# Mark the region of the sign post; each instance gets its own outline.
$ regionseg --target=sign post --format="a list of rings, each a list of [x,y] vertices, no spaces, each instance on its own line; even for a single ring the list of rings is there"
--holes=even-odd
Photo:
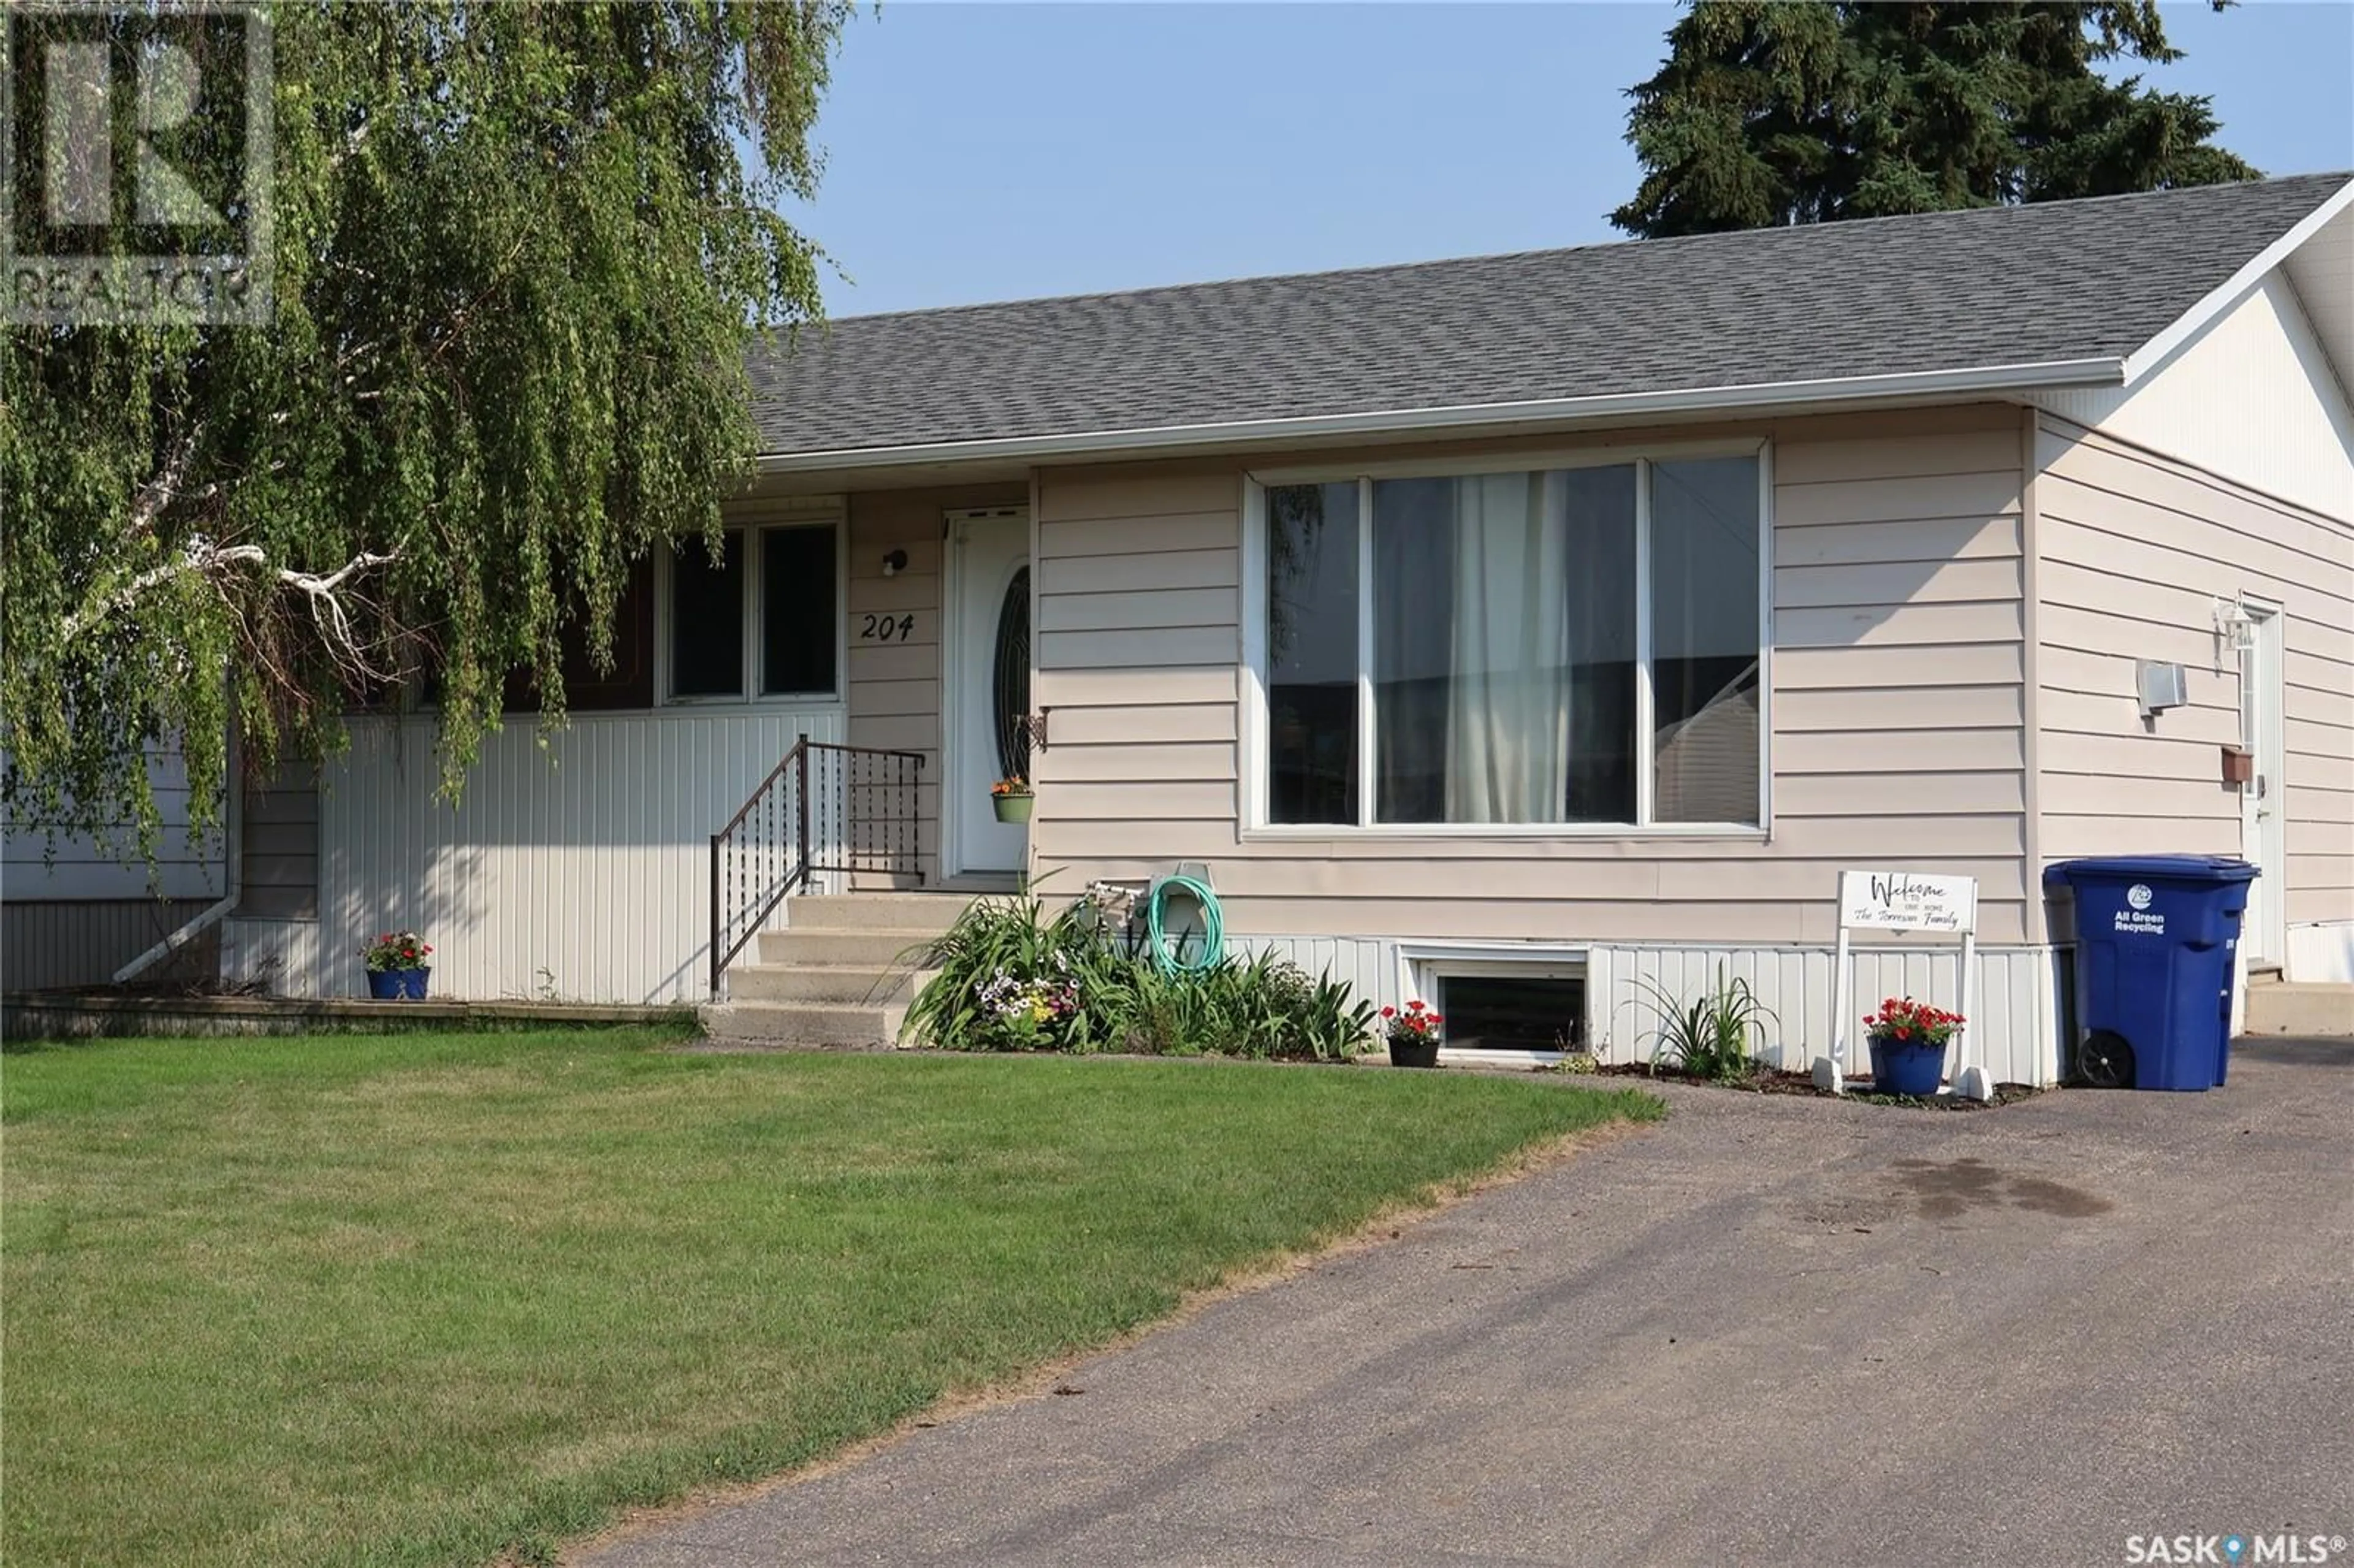
[[[1842,871],[1839,893],[1840,913],[1834,978],[1835,1027],[1832,1061],[1842,1075],[1850,1063],[1850,1033],[1858,1020],[1853,1009],[1853,976],[1850,933],[1857,929],[1930,932],[1958,935],[1960,942],[1957,1012],[1966,1020],[1956,1033],[1956,1065],[1966,1059],[1972,1003],[1977,890],[1976,879],[1893,871]]]

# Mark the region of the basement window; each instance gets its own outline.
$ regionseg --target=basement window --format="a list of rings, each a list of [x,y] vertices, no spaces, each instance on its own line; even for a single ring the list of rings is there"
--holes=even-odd
[[[1497,973],[1455,973],[1437,976],[1437,1007],[1444,1019],[1444,1043],[1449,1049],[1553,1053],[1585,1048],[1585,982],[1583,977]]]

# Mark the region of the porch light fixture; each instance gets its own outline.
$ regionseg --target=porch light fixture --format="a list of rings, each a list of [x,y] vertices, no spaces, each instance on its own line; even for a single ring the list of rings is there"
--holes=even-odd
[[[2218,599],[2212,600],[2214,633],[2221,648],[2235,653],[2250,652],[2254,646],[2255,621],[2241,600]]]
[[[887,577],[895,576],[907,567],[908,556],[905,549],[893,549],[883,556],[882,565],[883,575]]]

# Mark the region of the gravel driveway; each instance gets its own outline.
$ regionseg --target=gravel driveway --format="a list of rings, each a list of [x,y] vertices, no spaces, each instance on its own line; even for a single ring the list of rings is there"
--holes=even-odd
[[[2272,1041],[2240,1047],[2228,1089],[2204,1095],[2059,1093],[2000,1110],[1938,1114],[1683,1088],[1668,1121],[1407,1228],[1395,1243],[1341,1257],[1076,1368],[1068,1395],[1029,1398],[954,1418],[833,1473],[641,1528],[573,1557],[596,1568],[852,1564],[2092,1564],[2139,1561],[2130,1538],[2289,1533],[2354,1561],[2354,1047]]]

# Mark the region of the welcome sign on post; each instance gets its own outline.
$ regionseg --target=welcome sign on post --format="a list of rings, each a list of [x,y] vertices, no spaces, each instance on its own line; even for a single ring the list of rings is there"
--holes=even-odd
[[[1841,873],[1840,894],[1842,933],[1854,929],[1914,930],[1966,933],[1974,932],[1977,895],[1976,879],[1903,872],[1851,870]]]
[[[1831,1062],[1835,1073],[1843,1075],[1849,1065],[1850,1032],[1858,1021],[1853,1005],[1853,973],[1850,935],[1856,930],[1914,931],[1957,935],[1960,941],[1958,995],[1956,1010],[1966,1021],[1955,1036],[1958,1062],[1966,1058],[1974,964],[1978,887],[1975,879],[1903,871],[1850,870],[1841,872],[1839,894],[1840,916],[1834,980],[1835,1033]]]

